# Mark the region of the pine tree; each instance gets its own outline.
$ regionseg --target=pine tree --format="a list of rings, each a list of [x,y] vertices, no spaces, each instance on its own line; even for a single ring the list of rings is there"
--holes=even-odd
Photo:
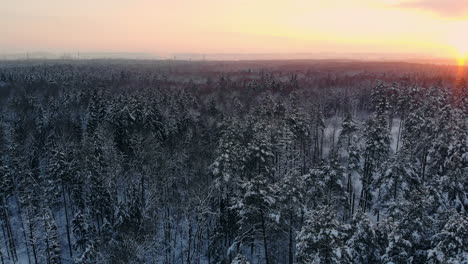
[[[372,200],[372,192],[371,187],[373,183],[374,173],[380,173],[379,169],[381,164],[387,159],[390,151],[390,139],[388,125],[388,118],[386,112],[386,105],[380,101],[378,101],[378,107],[375,113],[367,122],[365,132],[364,134],[365,138],[364,165],[362,179],[362,188],[360,202],[361,207],[365,211],[370,209],[370,204]],[[384,106],[380,105],[384,104]]]
[[[241,176],[243,163],[242,163],[244,148],[241,144],[242,136],[239,126],[240,125],[236,123],[228,124],[219,141],[218,149],[216,150],[217,154],[217,158],[211,166],[213,171],[213,175],[217,177],[216,182],[219,187],[229,185],[231,181],[236,181]]]
[[[294,263],[295,243],[296,232],[300,227],[300,221],[304,211],[305,197],[305,185],[304,178],[298,172],[299,170],[288,172],[277,184],[278,196],[277,194],[278,204],[278,214],[281,216],[279,229],[287,230],[288,242],[288,261],[290,264]]]
[[[238,254],[231,263],[232,264],[250,264],[250,263],[245,256],[244,256],[240,254]]]
[[[266,263],[270,263],[269,248],[268,244],[269,238],[269,232],[272,224],[278,224],[280,220],[275,208],[277,204],[278,199],[276,195],[278,193],[275,189],[273,185],[269,184],[268,179],[264,174],[259,174],[251,179],[244,182],[241,186],[242,193],[241,196],[231,208],[238,210],[239,214],[239,234],[236,241],[241,244],[247,242],[252,242],[256,239],[262,239],[265,258]]]
[[[73,228],[73,233],[76,240],[75,245],[74,243],[74,248],[79,254],[75,261],[77,263],[87,264],[95,263],[96,261],[95,235],[94,232],[93,227],[88,224],[89,221],[82,212],[78,212],[75,216],[72,222]]]
[[[384,208],[389,206],[389,204],[395,203],[402,199],[406,199],[411,190],[413,190],[422,183],[417,172],[417,170],[414,166],[414,160],[410,160],[408,155],[403,150],[382,165],[384,173],[378,174],[373,187],[376,191],[377,195],[376,200],[378,208]]]
[[[380,255],[378,244],[376,244],[377,236],[369,218],[362,211],[358,211],[354,216],[350,224],[351,228],[351,236],[346,242],[345,251],[346,249],[346,261],[350,263],[378,263]]]
[[[69,165],[64,153],[58,148],[57,143],[58,139],[53,135],[48,138],[48,155],[48,159],[46,175],[44,175],[43,186],[44,194],[47,200],[47,203],[51,206],[56,206],[60,203],[63,191],[65,180],[68,177]]]
[[[309,174],[304,176],[306,181],[308,190],[307,189],[308,198],[310,206],[313,208],[318,205],[332,206],[338,210],[346,206],[346,198],[347,196],[344,184],[344,168],[339,163],[336,157],[331,157],[324,161],[316,168],[310,170]]]
[[[451,212],[451,215],[441,231],[431,238],[433,247],[429,250],[428,255],[429,260],[428,263],[468,263],[468,217],[456,212]]]
[[[356,181],[362,177],[361,151],[358,146],[358,140],[355,138],[353,138],[350,145],[348,145],[347,151],[348,155],[346,163],[346,167],[345,171],[347,175],[346,192],[348,195],[346,206],[348,210],[348,215],[345,214],[345,219],[349,219],[354,215],[355,205],[355,196],[356,198],[354,183]]]
[[[88,120],[86,129],[88,136],[92,136],[95,132],[99,124],[103,123],[106,116],[106,110],[103,96],[102,92],[96,89],[92,91],[91,98],[89,99],[88,110]]]
[[[427,253],[430,248],[430,244],[431,238],[437,229],[437,223],[434,218],[438,205],[430,191],[426,189],[412,191],[407,199],[402,199],[398,202],[394,204],[393,208],[389,208],[390,213],[386,221],[383,225],[389,225],[387,237],[387,243],[384,254],[382,256],[382,261],[386,262],[401,263],[426,263],[427,259]]]
[[[44,215],[43,216],[45,232],[46,255],[47,263],[54,264],[61,264],[61,250],[59,240],[59,236],[56,223],[53,217],[52,213],[49,209],[45,209]]]
[[[79,257],[75,259],[75,263],[80,264],[93,264],[97,262],[96,260],[97,256],[96,249],[94,244],[90,243],[89,245],[88,243],[84,251]]]
[[[310,264],[321,263],[327,264],[334,263],[342,263],[345,253],[343,249],[344,243],[346,236],[341,225],[336,219],[336,212],[332,207],[324,206],[306,213],[304,225],[298,235],[297,240],[297,255],[298,263]]]
[[[434,161],[430,164],[429,172],[433,175],[432,184],[436,185],[440,191],[447,194],[447,202],[461,212],[468,212],[468,204],[466,201],[468,185],[468,127],[462,113],[458,110],[448,109],[444,109],[441,114],[440,120],[438,120],[439,126],[437,130],[437,136],[432,143],[430,158]]]
[[[338,150],[342,147],[345,149],[349,148],[349,146],[352,142],[353,136],[358,129],[357,125],[353,119],[351,114],[348,110],[346,113],[345,111],[345,117],[343,121],[341,131],[338,140]]]
[[[107,182],[107,173],[108,165],[104,155],[105,153],[102,145],[102,141],[95,136],[90,147],[90,152],[88,156],[86,156],[86,168],[85,172],[87,188],[86,193],[86,200],[93,216],[94,216],[98,225],[98,230],[99,232],[99,227],[110,214],[112,206],[111,194]]]
[[[73,228],[72,226],[72,228],[75,239],[76,240],[74,246],[75,250],[79,250],[83,252],[86,247],[87,241],[89,239],[91,228],[86,220],[84,215],[80,212],[78,212],[74,217],[72,221]]]
[[[313,148],[314,146],[313,158],[312,160],[314,164],[318,163],[323,157],[323,152],[324,142],[323,144],[324,137],[325,123],[323,113],[320,105],[318,105],[313,111],[311,115],[312,120],[311,121],[311,132],[313,140]]]

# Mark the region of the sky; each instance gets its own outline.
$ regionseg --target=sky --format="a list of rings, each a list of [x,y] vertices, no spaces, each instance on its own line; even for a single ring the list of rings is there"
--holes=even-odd
[[[461,57],[468,49],[468,0],[247,0],[49,0],[0,0],[0,52],[6,53],[31,51],[58,52],[139,52],[159,54],[188,53],[390,53],[421,54],[437,57]]]

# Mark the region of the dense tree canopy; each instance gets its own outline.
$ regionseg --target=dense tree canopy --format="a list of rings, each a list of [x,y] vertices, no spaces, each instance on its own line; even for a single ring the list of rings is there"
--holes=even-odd
[[[0,204],[0,262],[5,263],[360,263],[468,263],[468,128],[466,90],[455,89],[456,83],[449,71],[441,66],[383,63],[299,62],[295,64],[240,62],[199,62],[71,61],[49,62],[32,61],[0,63]]]

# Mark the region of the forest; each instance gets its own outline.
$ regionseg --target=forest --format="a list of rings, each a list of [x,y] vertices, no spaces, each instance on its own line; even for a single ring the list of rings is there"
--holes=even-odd
[[[0,263],[28,264],[91,263],[235,264],[402,263],[468,263],[468,86],[465,74],[454,66],[394,62],[324,61],[243,61],[23,60],[0,62]]]

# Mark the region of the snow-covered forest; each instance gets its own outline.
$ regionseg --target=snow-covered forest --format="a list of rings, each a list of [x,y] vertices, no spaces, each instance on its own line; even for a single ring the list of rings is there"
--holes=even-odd
[[[170,264],[237,263],[284,264],[305,263],[468,263],[468,87],[456,69],[448,66],[396,63],[320,61],[254,62],[127,61],[113,60],[67,61],[32,61],[0,62],[0,263],[36,264],[79,263],[161,263]]]

